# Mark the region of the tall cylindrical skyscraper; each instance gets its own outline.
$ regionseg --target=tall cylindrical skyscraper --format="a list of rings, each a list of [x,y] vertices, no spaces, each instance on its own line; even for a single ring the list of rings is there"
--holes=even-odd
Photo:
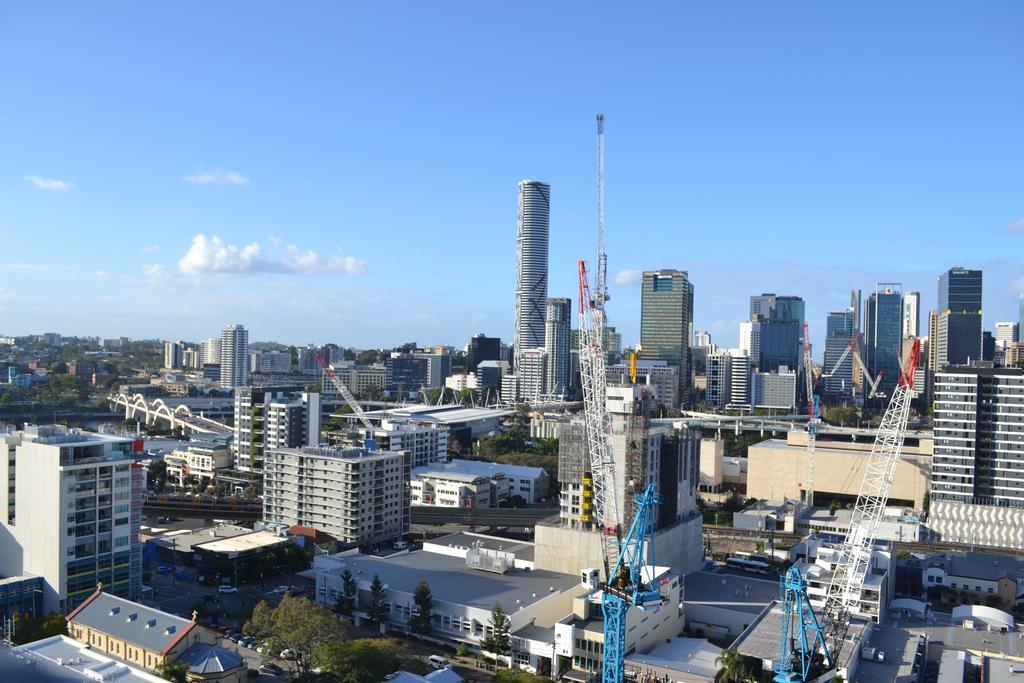
[[[515,322],[515,356],[517,362],[523,350],[545,347],[545,315],[547,302],[550,200],[550,186],[542,181],[525,180],[518,183],[517,268]]]

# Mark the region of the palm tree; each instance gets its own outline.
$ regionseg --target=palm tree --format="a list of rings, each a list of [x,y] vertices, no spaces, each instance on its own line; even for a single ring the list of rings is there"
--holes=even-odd
[[[735,648],[729,648],[722,651],[720,655],[716,658],[715,663],[722,666],[723,672],[724,680],[740,682],[749,680],[750,673],[743,655],[738,652]]]

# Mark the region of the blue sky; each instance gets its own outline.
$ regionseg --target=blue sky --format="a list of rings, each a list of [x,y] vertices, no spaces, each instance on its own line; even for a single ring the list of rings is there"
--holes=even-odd
[[[1024,290],[1024,117],[1024,3],[979,3],[477,3],[3,3],[0,12],[0,332],[201,339],[233,321],[246,324],[253,339],[386,347],[408,341],[460,344],[478,330],[508,338],[512,329],[517,180],[534,177],[552,183],[550,296],[573,296],[576,258],[593,259],[595,215],[595,112],[607,116],[607,217],[609,268],[615,279],[609,317],[631,343],[640,328],[636,271],[672,266],[689,271],[696,288],[695,327],[732,346],[753,292],[804,295],[815,339],[823,332],[825,312],[845,306],[851,287],[870,290],[877,281],[901,281],[933,307],[937,275],[954,264],[985,269],[985,326],[1016,316],[1017,293]]]

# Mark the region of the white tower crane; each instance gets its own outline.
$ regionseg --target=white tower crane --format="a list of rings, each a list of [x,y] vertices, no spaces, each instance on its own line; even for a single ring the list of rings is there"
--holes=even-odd
[[[322,367],[325,373],[330,380],[337,391],[341,395],[365,428],[372,431],[374,427],[357,401],[345,384],[340,381],[335,372],[319,353],[315,353],[315,358]]]
[[[809,328],[807,324],[803,324],[804,338],[803,359],[806,387],[806,395],[808,403],[808,433],[806,471],[806,491],[805,502],[808,507],[812,507],[814,503],[814,484],[816,437],[819,407],[818,397],[813,394],[814,386]]]

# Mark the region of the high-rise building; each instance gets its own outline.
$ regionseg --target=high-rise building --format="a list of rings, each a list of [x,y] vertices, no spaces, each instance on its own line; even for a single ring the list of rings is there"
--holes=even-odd
[[[887,397],[895,388],[900,372],[900,355],[902,348],[902,300],[901,285],[897,283],[878,283],[875,291],[868,297],[865,307],[864,339],[865,345],[865,364],[872,376],[876,377],[882,373],[878,391]]]
[[[938,365],[933,368],[937,372],[947,365],[962,365],[982,358],[982,271],[955,267],[940,276],[938,288],[938,313],[936,347],[936,358]]]
[[[234,437],[232,446],[235,453],[235,468],[243,471],[260,470],[267,449],[310,446],[319,444],[323,412],[320,393],[301,392],[298,387],[246,387],[236,387],[234,399]]]
[[[740,348],[748,353],[752,367],[764,372],[777,372],[780,367],[797,368],[800,362],[802,343],[802,328],[805,318],[805,303],[802,298],[795,296],[780,296],[773,293],[765,293],[750,297],[750,322],[740,324]]]
[[[543,347],[534,349],[525,349],[519,354],[520,366],[517,373],[518,385],[518,398],[528,402],[538,402],[548,386],[547,370],[549,365],[548,353]]]
[[[250,373],[273,374],[288,374],[291,370],[291,354],[286,351],[252,351],[250,354]]]
[[[853,289],[851,292],[851,299],[850,308],[853,312],[854,328],[855,333],[863,331],[862,322],[862,291],[859,289]]]
[[[5,532],[0,542],[0,573],[11,577],[28,573],[43,576],[43,612],[67,612],[94,592],[98,582],[102,582],[105,590],[130,599],[136,598],[142,579],[142,548],[139,537],[146,470],[135,462],[132,439],[91,433],[56,425],[28,426],[22,432],[6,433],[0,443],[7,450],[0,458],[0,476],[8,484],[0,488],[0,514]]]
[[[1019,294],[1019,303],[1018,301],[1019,309],[1019,329],[1024,329],[1024,292]]]
[[[184,358],[185,344],[181,341],[164,341],[164,367],[167,369],[179,369],[184,367]]]
[[[797,386],[797,374],[795,370],[783,367],[776,372],[750,372],[750,408],[759,409],[777,410],[791,412],[796,410]]]
[[[604,331],[603,347],[609,363],[614,363],[618,362],[622,351],[622,335],[618,332],[614,326],[605,326]],[[578,350],[578,337],[572,347]]]
[[[430,366],[429,361],[426,357],[414,354],[401,352],[393,352],[385,361],[388,391],[403,394],[417,391],[428,386],[430,375]]]
[[[996,343],[1005,346],[1010,343],[1020,341],[1019,336],[1019,324],[1016,322],[997,322],[995,325],[995,334],[994,336]]]
[[[824,380],[824,397],[827,402],[836,403],[850,400],[853,396],[853,374],[854,364],[853,353],[846,353],[854,336],[854,314],[852,308],[844,311],[832,312],[827,314],[823,370],[828,375]]]
[[[545,343],[545,310],[547,302],[550,201],[550,186],[546,183],[525,179],[518,184],[517,270],[514,347],[517,360],[522,352],[527,349],[543,348]]]
[[[708,347],[712,346],[712,340],[710,332],[705,330],[699,330],[694,333],[694,341],[693,343],[694,347]]]
[[[1024,370],[1016,368],[986,368],[950,366],[936,373],[935,392],[934,440],[929,527],[940,534],[943,541],[1009,547],[1024,551],[1024,470],[1020,466],[1021,453],[1024,449]]]
[[[663,269],[659,271],[644,271],[642,285],[640,344],[643,358],[653,360],[663,360],[680,367],[680,398],[683,405],[689,404],[690,374],[690,340],[693,322],[693,305],[694,289],[686,272],[672,269]]]
[[[717,349],[707,354],[706,400],[708,404],[720,408],[741,409],[750,408],[750,385],[751,363],[750,358],[743,349]]]
[[[221,331],[220,346],[220,387],[225,388],[233,388],[247,385],[249,381],[248,331],[240,324],[234,324],[226,327]]]
[[[547,352],[546,393],[562,396],[570,391],[570,360],[571,298],[549,298],[547,303],[545,346]]]
[[[188,347],[190,348],[185,348],[182,354],[182,363],[184,368],[191,369],[197,369],[201,367],[200,354],[200,350],[194,347]]]
[[[487,361],[495,361],[502,360],[501,341],[499,337],[488,337],[481,333],[470,339],[467,350],[467,373],[475,373],[480,362]]]
[[[277,449],[267,451],[264,472],[264,519],[270,523],[309,527],[328,534],[343,544],[366,546],[391,542],[409,532],[411,507],[409,455],[404,451],[379,451],[362,448],[332,448],[307,447],[299,449]]]
[[[903,299],[903,310],[902,333],[904,337],[920,337],[920,292],[904,292]]]
[[[221,359],[221,342],[220,338],[212,337],[200,343],[199,354],[200,367],[206,365],[220,365]]]

